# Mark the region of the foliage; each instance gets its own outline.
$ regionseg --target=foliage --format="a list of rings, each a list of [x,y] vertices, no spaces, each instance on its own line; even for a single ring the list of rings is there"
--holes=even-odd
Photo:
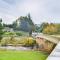
[[[28,32],[20,31],[16,31],[18,32],[6,32],[2,35],[7,36],[28,36],[29,35]]]
[[[60,34],[60,24],[58,23],[45,23],[45,22],[41,24],[40,27],[36,27],[36,31],[47,34]]]
[[[49,24],[44,22],[44,23],[41,24],[40,28],[40,32],[42,32]]]
[[[16,28],[17,24],[15,20],[12,25],[14,30],[17,30],[17,26]]]
[[[36,42],[33,38],[29,37],[25,37],[21,39],[20,38],[20,43],[24,46],[30,47],[28,46],[33,47],[34,46]]]
[[[55,34],[59,31],[57,31],[57,27],[53,24],[50,24],[45,28],[44,29],[42,32],[46,34]]]
[[[3,31],[2,32],[3,27],[2,23],[2,19],[0,19],[0,41],[2,39]]]
[[[29,35],[33,34],[32,33],[33,30],[34,32],[34,27],[35,27],[33,22],[30,16],[30,14],[27,15],[29,16],[22,16],[17,19],[13,24],[14,31],[15,30],[16,30],[28,32],[31,33]]]
[[[8,43],[9,45],[9,42],[10,38],[8,37],[4,38],[3,37],[0,43],[1,46],[7,46]]]
[[[36,41],[31,37],[23,37],[17,38],[19,37],[9,36],[11,37],[6,37],[2,39],[0,44],[2,45],[0,46],[5,46],[9,44],[13,44],[11,45],[16,46],[19,44],[21,44],[23,46],[28,46],[33,47],[35,45]]]
[[[5,32],[4,35],[9,35],[7,36],[16,35],[16,33],[14,32]]]
[[[40,29],[40,24],[38,25],[39,24],[35,24],[35,32],[40,32],[41,28]]]
[[[13,28],[13,25],[11,24],[7,24],[3,23],[3,26],[6,27]]]
[[[18,36],[22,36],[23,34],[20,32],[16,32],[17,37]]]
[[[55,25],[57,28],[57,34],[60,34],[60,23],[56,23]]]

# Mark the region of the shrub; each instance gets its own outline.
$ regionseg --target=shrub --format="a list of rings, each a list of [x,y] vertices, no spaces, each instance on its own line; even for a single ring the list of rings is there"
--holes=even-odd
[[[0,44],[2,45],[0,46],[7,46],[8,44],[12,44],[13,46],[17,46],[18,44],[26,47],[33,47],[35,45],[36,41],[31,37],[23,37],[17,38],[19,37],[15,38],[17,37],[6,37],[2,39]]]
[[[8,38],[3,38],[0,43],[1,46],[7,46],[7,45],[9,42],[9,38],[7,37]]]
[[[8,36],[13,35],[17,35],[13,32],[5,32],[4,36],[5,35],[10,35]]]
[[[16,32],[16,35],[21,36],[22,36],[22,33],[20,32]]]
[[[23,46],[29,47],[33,47],[35,43],[36,43],[34,39],[30,37],[25,37],[21,39],[20,42]]]

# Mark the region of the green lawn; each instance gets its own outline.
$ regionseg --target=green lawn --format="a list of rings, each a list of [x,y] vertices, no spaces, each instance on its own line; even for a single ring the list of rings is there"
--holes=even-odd
[[[46,60],[47,55],[41,52],[33,51],[0,51],[0,60]]]

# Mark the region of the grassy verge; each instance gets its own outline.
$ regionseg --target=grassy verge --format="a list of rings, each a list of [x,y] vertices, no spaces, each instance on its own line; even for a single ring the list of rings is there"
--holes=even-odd
[[[0,60],[46,60],[46,58],[48,55],[44,53],[36,51],[0,51]]]

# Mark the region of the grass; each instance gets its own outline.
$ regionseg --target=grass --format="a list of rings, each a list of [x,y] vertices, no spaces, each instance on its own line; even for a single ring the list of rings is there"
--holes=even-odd
[[[6,32],[2,35],[5,36],[16,35],[18,35],[16,33],[22,34],[20,35],[23,36],[29,36],[29,32],[19,31],[17,32]]]
[[[46,60],[47,54],[41,52],[35,51],[0,51],[0,60]]]

